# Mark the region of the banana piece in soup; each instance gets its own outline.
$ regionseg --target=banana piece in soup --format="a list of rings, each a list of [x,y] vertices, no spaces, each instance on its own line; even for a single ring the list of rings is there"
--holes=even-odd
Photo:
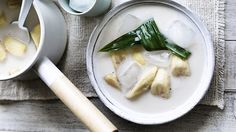
[[[6,56],[6,52],[4,46],[3,47],[1,43],[0,45],[0,62],[5,60]]]
[[[13,9],[19,8],[21,5],[21,0],[7,0],[7,4],[8,8]]]
[[[145,65],[145,61],[144,57],[142,53],[143,49],[143,47],[138,45],[139,46],[134,46],[131,48],[132,56],[135,61],[141,65]]]
[[[11,54],[15,56],[19,56],[19,57],[24,55],[27,49],[27,48],[26,44],[25,44],[18,40],[12,37],[8,36],[6,37],[5,37],[3,42],[7,51]]]
[[[6,19],[5,14],[4,12],[0,10],[0,27],[5,26],[7,23]]]
[[[40,39],[40,35],[41,31],[40,26],[38,23],[33,29],[31,32],[31,36],[33,40],[36,47],[37,49],[39,47]]]
[[[126,94],[126,98],[131,99],[132,99],[140,95],[150,88],[151,85],[156,75],[157,71],[157,67],[156,66],[152,68],[150,69],[152,70],[146,71],[148,72],[141,77],[141,78],[130,91]]]
[[[190,68],[187,60],[183,60],[178,57],[173,55],[172,57],[171,64],[171,71],[174,76],[189,76],[190,74]]]
[[[164,69],[160,68],[157,72],[156,76],[151,86],[151,93],[154,95],[158,95],[164,98],[169,98],[170,88],[170,78],[167,71]]]
[[[112,73],[105,75],[104,79],[107,83],[108,84],[113,87],[119,89],[120,89],[120,84],[117,78],[116,74]]]
[[[128,54],[127,51],[128,50],[120,50],[116,51],[112,51],[111,54],[112,62],[115,69],[116,70],[117,70],[122,61],[126,58]]]

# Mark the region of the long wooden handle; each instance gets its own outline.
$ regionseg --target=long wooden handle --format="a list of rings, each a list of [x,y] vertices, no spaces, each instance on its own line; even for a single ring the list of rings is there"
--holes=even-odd
[[[84,124],[92,131],[95,132],[113,132],[117,131],[117,129],[100,111],[82,94],[75,85],[71,83],[71,81],[60,72],[56,67],[49,59],[45,58],[41,62],[37,63],[36,67],[36,71],[41,78],[51,89],[60,99]]]

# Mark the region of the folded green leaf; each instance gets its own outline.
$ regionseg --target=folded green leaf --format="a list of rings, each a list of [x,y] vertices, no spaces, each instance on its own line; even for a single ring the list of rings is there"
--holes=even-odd
[[[176,55],[177,56],[184,60],[188,59],[188,58],[191,54],[192,53],[179,46],[173,43],[166,43],[166,46],[168,50],[172,52],[172,54]]]
[[[159,30],[153,18],[151,18],[136,29],[128,33],[123,35],[105,46],[99,51],[104,52],[106,52],[128,48],[134,45],[139,44],[143,45],[143,46],[147,51],[160,50],[169,50],[174,54],[179,57],[183,59],[187,59],[191,54],[190,52],[183,48],[175,44],[171,43],[168,42],[166,38]]]
[[[135,30],[135,31],[137,35],[140,39],[141,43],[143,46],[147,51],[160,50],[166,50],[165,42],[165,38],[163,38],[160,34],[159,30],[156,25],[154,19],[152,19],[154,18],[150,19],[145,23],[143,24]]]
[[[100,48],[100,52],[107,52],[112,51],[119,50],[123,49],[128,48],[136,44],[140,44],[140,41],[138,40],[134,40],[137,39],[137,36],[135,32],[130,32],[126,34],[125,34],[122,36],[118,38],[102,48],[101,50]]]

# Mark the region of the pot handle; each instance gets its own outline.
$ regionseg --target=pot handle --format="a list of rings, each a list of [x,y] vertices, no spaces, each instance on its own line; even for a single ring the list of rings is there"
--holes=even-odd
[[[117,128],[99,111],[82,93],[56,66],[47,58],[45,57],[35,65],[35,71],[38,75],[60,99],[84,124],[92,131],[97,132],[113,132],[117,131]]]

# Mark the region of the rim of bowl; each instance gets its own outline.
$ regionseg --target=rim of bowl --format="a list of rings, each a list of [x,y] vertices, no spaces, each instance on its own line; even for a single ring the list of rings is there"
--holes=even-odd
[[[107,107],[116,114],[125,119],[138,124],[144,124],[148,125],[155,124],[161,124],[169,122],[174,120],[184,115],[190,111],[193,107],[197,105],[198,103],[203,97],[207,91],[210,85],[211,80],[213,76],[215,61],[213,44],[211,40],[210,34],[206,27],[194,13],[188,8],[178,3],[171,0],[162,1],[160,0],[141,0],[137,1],[132,1],[126,2],[112,9],[103,19],[100,23],[94,30],[90,37],[87,49],[86,57],[87,69],[88,75],[95,90],[99,97],[105,105]],[[98,85],[95,78],[92,66],[93,51],[93,47],[96,43],[96,40],[104,27],[109,21],[112,17],[124,9],[136,4],[141,4],[143,3],[147,3],[164,4],[176,8],[179,10],[192,20],[193,22],[200,31],[201,32],[205,42],[207,60],[205,66],[204,71],[208,71],[205,77],[208,80],[201,80],[202,83],[198,87],[194,92],[192,96],[185,102],[181,105],[174,110],[176,111],[171,111],[169,116],[162,119],[154,118],[150,118],[146,119],[145,117],[132,117],[127,113],[124,112],[110,101],[101,90]]]

